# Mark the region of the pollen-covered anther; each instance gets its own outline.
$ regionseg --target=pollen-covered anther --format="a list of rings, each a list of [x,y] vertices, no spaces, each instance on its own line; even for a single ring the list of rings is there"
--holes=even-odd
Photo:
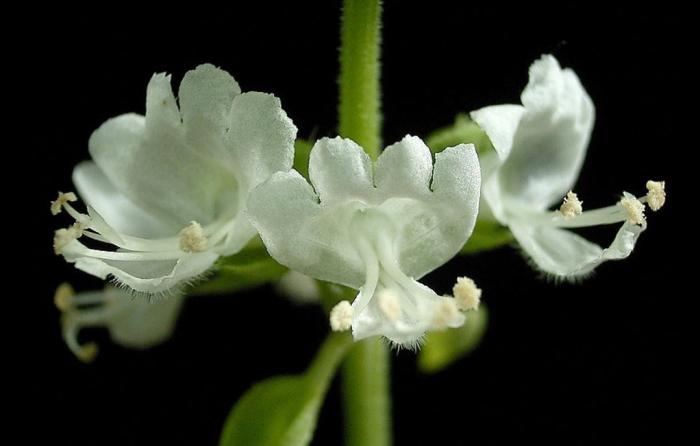
[[[91,342],[80,346],[79,350],[75,352],[75,354],[79,360],[85,363],[89,363],[93,361],[97,355],[99,350],[98,346],[95,342]]]
[[[458,277],[456,283],[453,288],[453,293],[455,300],[458,309],[463,311],[470,310],[477,310],[479,306],[482,293],[482,290],[476,286],[475,282],[471,279],[466,277]]]
[[[565,217],[563,218],[569,219],[579,215],[583,212],[582,206],[583,202],[579,200],[577,194],[572,191],[569,191],[564,199],[562,204],[559,209],[560,213]]]
[[[648,192],[646,196],[647,202],[652,211],[656,211],[663,207],[665,203],[666,199],[665,186],[665,181],[654,181],[650,180],[645,184]]]
[[[385,289],[379,292],[377,297],[378,301],[378,305],[383,314],[391,321],[396,321],[399,317],[401,313],[401,308],[400,304],[399,299],[395,292]]]
[[[50,208],[52,215],[56,215],[60,213],[64,205],[69,202],[73,202],[77,201],[77,197],[75,193],[71,192],[64,193],[59,191],[57,199],[51,202]]]
[[[449,327],[454,320],[460,316],[460,313],[454,298],[449,297],[444,297],[435,310],[432,322],[434,330],[443,330]]]
[[[620,200],[618,204],[627,212],[627,221],[632,224],[638,225],[642,225],[645,221],[645,217],[644,212],[645,207],[643,203],[635,197],[629,196],[625,196]]]
[[[57,308],[62,312],[67,311],[71,307],[72,303],[73,297],[75,293],[72,287],[69,283],[65,282],[59,285],[56,289],[54,295],[54,303]]]
[[[179,232],[180,240],[180,249],[185,252],[201,252],[207,249],[208,241],[200,224],[195,221],[193,221]]]
[[[54,252],[58,255],[62,253],[63,249],[73,241],[78,239],[83,235],[83,231],[85,227],[82,223],[77,222],[67,228],[62,228],[55,231],[53,242]]]
[[[344,300],[334,306],[330,313],[330,324],[333,331],[345,331],[350,329],[352,325],[352,321],[354,313],[354,310],[349,301]]]

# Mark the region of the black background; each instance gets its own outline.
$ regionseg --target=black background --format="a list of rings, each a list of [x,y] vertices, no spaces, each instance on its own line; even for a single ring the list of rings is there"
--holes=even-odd
[[[577,72],[597,106],[597,123],[577,190],[589,208],[610,204],[624,190],[642,195],[647,178],[668,180],[668,207],[649,217],[649,227],[629,260],[604,264],[595,276],[578,285],[547,283],[528,267],[516,249],[506,248],[475,257],[457,258],[424,280],[438,292],[448,292],[456,275],[470,275],[482,286],[492,319],[482,346],[471,356],[439,375],[425,376],[416,370],[414,353],[403,352],[395,356],[393,378],[396,444],[510,444],[515,443],[598,444],[634,444],[679,439],[690,413],[682,407],[689,389],[685,360],[694,353],[683,345],[689,325],[681,321],[693,291],[682,290],[681,262],[695,243],[680,197],[682,153],[696,150],[691,128],[679,124],[691,85],[684,78],[691,53],[682,11],[671,8],[592,7],[559,3],[557,7],[456,6],[448,2],[389,2],[385,6],[383,61],[384,140],[390,144],[408,133],[422,136],[452,121],[454,115],[494,103],[517,102],[531,62],[543,53],[552,53]],[[115,347],[100,329],[84,334],[99,341],[102,353],[92,365],[80,364],[63,344],[52,299],[54,286],[67,279],[79,289],[100,287],[100,282],[81,274],[51,253],[52,230],[66,223],[50,216],[47,206],[57,190],[69,190],[72,165],[87,157],[87,137],[107,118],[129,111],[144,112],[145,86],[153,72],[173,72],[175,86],[186,70],[207,61],[231,71],[244,89],[274,92],[299,128],[299,137],[335,135],[339,2],[234,5],[229,9],[174,10],[147,16],[137,10],[34,12],[10,39],[13,81],[5,88],[21,97],[8,133],[22,136],[10,149],[27,157],[7,173],[23,193],[21,214],[4,213],[22,246],[21,266],[7,280],[19,312],[8,311],[5,318],[18,324],[7,341],[22,350],[5,367],[21,372],[21,379],[7,383],[22,399],[14,412],[28,427],[20,444],[131,445],[162,444],[215,444],[228,409],[253,382],[272,375],[302,371],[327,332],[327,322],[320,308],[293,306],[268,287],[230,296],[188,300],[172,340],[145,353]],[[324,406],[314,444],[341,444],[342,415],[336,382]],[[593,235],[612,238],[614,228]]]

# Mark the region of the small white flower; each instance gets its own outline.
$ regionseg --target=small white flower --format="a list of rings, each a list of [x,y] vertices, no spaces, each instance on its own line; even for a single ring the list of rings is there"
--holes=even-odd
[[[202,65],[185,74],[181,83],[177,102],[171,88],[170,77],[164,74],[154,74],[147,88],[146,115],[127,114],[108,120],[91,135],[89,147],[93,161],[83,162],[74,169],[73,179],[79,194],[87,205],[87,215],[77,211],[69,204],[77,199],[74,193],[61,194],[51,206],[52,214],[64,209],[77,221],[73,226],[57,231],[54,243],[55,250],[80,269],[103,279],[110,275],[118,282],[140,292],[151,294],[169,292],[199,276],[212,266],[219,256],[235,254],[257,233],[244,215],[248,192],[275,172],[291,168],[296,128],[282,109],[279,100],[272,95],[255,92],[242,93],[236,81],[226,72],[211,65]],[[79,239],[93,239],[99,249],[86,246]]]
[[[437,155],[434,167],[430,151],[419,138],[409,136],[385,149],[374,166],[366,153],[351,140],[339,138],[318,140],[310,155],[309,173],[313,187],[296,171],[277,173],[251,192],[248,209],[251,221],[260,233],[271,255],[282,264],[315,278],[358,289],[359,293],[351,306],[341,303],[330,316],[333,330],[352,329],[355,340],[381,334],[401,346],[415,346],[427,330],[462,325],[465,316],[456,310],[452,297],[443,297],[415,280],[445,263],[459,251],[473,230],[478,210],[480,182],[479,164],[473,146],[462,145],[448,149]]]
[[[179,294],[151,302],[144,299],[137,299],[124,290],[108,287],[103,290],[75,294],[71,286],[65,282],[57,288],[54,298],[55,304],[62,313],[61,323],[64,339],[71,351],[83,362],[92,362],[98,351],[97,343],[92,342],[81,345],[78,341],[78,336],[81,329],[87,327],[106,327],[113,341],[122,346],[135,349],[145,349],[167,340],[171,336],[185,296]]]
[[[631,252],[639,235],[647,226],[643,216],[643,202],[628,194],[615,206],[583,212],[581,203],[571,189],[576,181],[584,159],[594,122],[594,105],[574,72],[569,69],[562,69],[554,57],[546,55],[530,66],[530,81],[521,96],[523,105],[500,105],[488,107],[472,112],[471,116],[489,136],[496,151],[482,156],[481,163],[484,181],[482,189],[482,211],[486,218],[492,218],[509,227],[519,244],[541,271],[558,276],[569,277],[588,273],[603,261],[626,258]],[[623,223],[611,245],[605,249],[566,229],[616,223]],[[547,210],[559,203],[567,194],[559,211]]]

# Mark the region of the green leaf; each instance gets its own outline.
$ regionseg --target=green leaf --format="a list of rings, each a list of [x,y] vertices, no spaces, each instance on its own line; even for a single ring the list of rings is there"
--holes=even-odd
[[[425,373],[435,373],[442,370],[456,361],[472,352],[479,344],[486,330],[488,318],[488,312],[483,303],[477,311],[469,313],[466,322],[462,327],[439,331],[429,332],[426,337],[426,341],[419,353],[418,360],[418,368]]]
[[[304,178],[309,179],[308,173],[309,159],[310,153],[314,143],[312,141],[299,139],[295,141],[295,150],[293,166]]]
[[[462,254],[471,254],[483,251],[497,248],[510,243],[514,240],[513,236],[509,229],[493,221],[477,220],[473,233],[461,251]]]
[[[483,154],[493,149],[491,142],[485,132],[465,114],[458,114],[453,125],[437,130],[430,134],[426,139],[426,143],[435,154],[447,148],[464,143],[470,143],[474,144],[479,155]]]
[[[224,425],[219,446],[300,446],[309,444],[315,430],[318,414],[330,382],[347,350],[352,343],[350,335],[346,333],[336,333],[329,336],[321,347],[316,357],[306,372],[300,375],[274,377],[260,382],[247,391],[231,411]]]
[[[288,270],[270,257],[258,237],[239,253],[229,256],[220,258],[213,267],[214,275],[206,281],[194,287],[188,291],[187,295],[203,295],[222,294],[255,287],[265,283],[278,280]]]

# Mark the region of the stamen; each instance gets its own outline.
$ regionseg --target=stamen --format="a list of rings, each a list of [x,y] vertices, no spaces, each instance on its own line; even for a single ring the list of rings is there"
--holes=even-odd
[[[564,218],[569,219],[582,214],[583,210],[582,206],[583,202],[579,200],[576,193],[569,191],[564,199],[562,204],[559,210],[564,217]]]
[[[475,282],[471,279],[466,277],[458,277],[456,283],[453,288],[453,293],[455,300],[458,309],[463,311],[470,310],[477,310],[479,306],[482,293],[482,290],[476,286]]]
[[[69,202],[73,202],[77,201],[77,197],[75,193],[71,192],[65,193],[59,191],[57,199],[51,202],[50,208],[52,215],[58,215],[61,211],[64,205]]]
[[[57,308],[62,312],[66,311],[72,306],[73,297],[75,293],[72,287],[69,283],[65,282],[59,285],[56,289],[54,296],[54,303]]]
[[[454,320],[461,316],[454,298],[444,297],[437,307],[433,316],[433,320],[432,322],[434,330],[443,330],[447,328],[452,324]]]
[[[201,252],[207,249],[208,241],[204,233],[202,226],[195,221],[193,221],[179,233],[180,237],[180,249],[185,252]]]
[[[652,210],[653,211],[657,211],[664,206],[666,198],[665,187],[665,181],[654,181],[650,180],[645,184],[648,191],[646,196],[647,200],[647,203]]]
[[[67,228],[57,229],[55,232],[53,243],[54,251],[56,255],[59,255],[65,247],[82,236],[84,227],[81,223],[77,222]]]
[[[378,301],[378,305],[383,314],[391,321],[396,321],[399,317],[401,313],[401,308],[399,298],[395,292],[388,289],[384,289],[379,292],[377,297]]]
[[[330,324],[333,331],[345,331],[351,329],[354,310],[349,301],[343,300],[334,306],[330,313]]]
[[[618,203],[627,213],[627,221],[632,224],[638,225],[642,225],[645,221],[644,208],[645,208],[643,203],[633,196],[627,193]]]

